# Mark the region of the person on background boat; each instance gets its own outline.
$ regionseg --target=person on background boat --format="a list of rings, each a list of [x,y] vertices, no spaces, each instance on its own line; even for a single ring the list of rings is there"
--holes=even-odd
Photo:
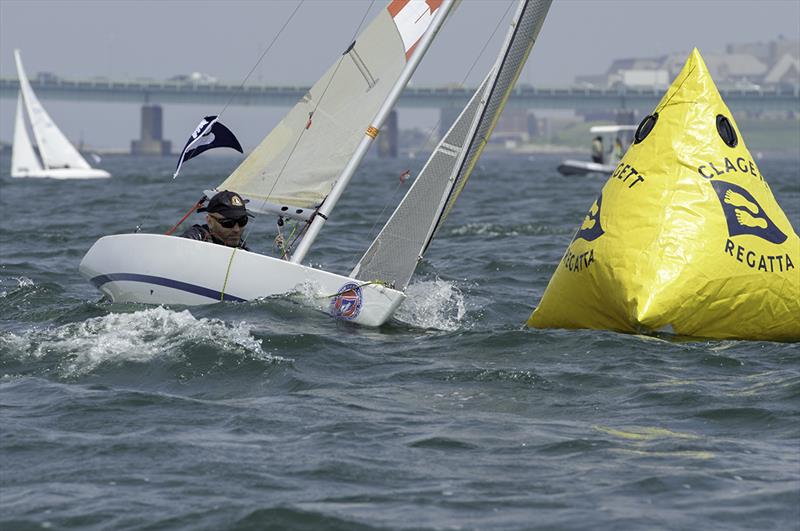
[[[601,136],[597,136],[592,140],[591,151],[592,161],[596,163],[603,163],[604,155],[603,141]]]
[[[616,137],[613,148],[612,159],[614,163],[619,162],[624,155],[624,150],[622,142],[620,137]]]
[[[247,223],[249,217],[253,217],[246,209],[244,199],[237,193],[225,190],[218,193],[211,198],[205,207],[198,208],[196,212],[206,212],[206,224],[202,225],[196,224],[181,235],[186,238],[249,250],[241,238],[243,230]]]

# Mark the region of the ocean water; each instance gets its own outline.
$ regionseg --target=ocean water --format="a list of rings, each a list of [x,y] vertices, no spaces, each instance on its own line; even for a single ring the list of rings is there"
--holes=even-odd
[[[9,179],[7,157],[0,164],[0,409],[0,529],[20,529],[511,529],[800,529],[800,346],[773,342],[685,340],[594,331],[528,330],[522,327],[604,179],[559,177],[556,157],[484,158],[419,270],[396,319],[376,330],[339,322],[293,301],[277,299],[189,308],[110,304],[77,273],[79,259],[99,236],[134,230],[163,232],[237,163],[237,159],[208,157],[188,163],[179,179],[171,181],[172,159],[108,158],[101,164],[115,175],[110,181],[65,182]],[[371,240],[388,200],[399,200],[398,177],[405,169],[418,170],[423,160],[367,161],[337,208],[309,257],[316,266],[347,273]],[[758,162],[796,230],[800,227],[800,159],[770,156]],[[259,220],[253,224],[249,242],[254,251],[271,247],[275,221]]]

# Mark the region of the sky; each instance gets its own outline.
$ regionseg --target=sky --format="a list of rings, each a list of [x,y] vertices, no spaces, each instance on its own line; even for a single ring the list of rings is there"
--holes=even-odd
[[[201,71],[229,83],[241,83],[253,68],[249,84],[313,84],[349,43],[365,13],[370,20],[388,0],[305,0],[281,34],[277,35],[299,3],[294,0],[89,0],[0,0],[0,77],[16,77],[12,51],[19,47],[29,77],[45,71],[67,78],[165,79],[175,75]],[[614,59],[629,57],[652,57],[699,48],[702,53],[723,52],[727,43],[764,42],[781,36],[796,40],[800,35],[800,0],[555,0],[520,80],[536,86],[570,85],[576,75],[603,73]],[[464,0],[443,29],[413,78],[412,85],[476,84],[488,69],[503,40],[514,0]],[[42,100],[49,113],[69,138],[99,147],[124,147],[139,133],[139,105]],[[236,132],[246,149],[255,146],[288,109],[233,107],[227,110],[225,122]],[[164,136],[181,146],[201,117],[220,110],[197,105],[165,105],[164,110]],[[15,98],[0,98],[0,140],[8,142],[12,138]],[[438,117],[430,111],[400,110],[400,126],[432,127]],[[262,61],[255,65],[274,39]]]

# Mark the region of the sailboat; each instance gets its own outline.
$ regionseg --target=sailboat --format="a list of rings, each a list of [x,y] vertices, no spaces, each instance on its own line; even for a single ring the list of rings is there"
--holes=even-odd
[[[80,265],[81,274],[115,302],[197,305],[221,301],[241,301],[294,293],[317,294],[304,300],[337,318],[375,327],[387,321],[406,297],[404,291],[417,265],[467,181],[501,113],[545,19],[551,0],[520,0],[496,63],[419,173],[412,186],[352,272],[343,275],[302,265],[303,259],[415,69],[454,4],[453,0],[393,0],[366,28],[339,59],[237,169],[216,189],[234,190],[249,200],[248,210],[301,224],[304,233],[293,253],[284,259],[199,241],[155,234],[127,234],[101,237],[87,253]]]
[[[109,178],[110,174],[104,170],[92,168],[56,125],[39,101],[31,87],[24,70],[19,50],[14,50],[14,54],[20,87],[17,104],[11,161],[11,177],[18,178],[84,179],[99,178]],[[32,144],[26,121],[29,125],[36,142],[36,147]]]

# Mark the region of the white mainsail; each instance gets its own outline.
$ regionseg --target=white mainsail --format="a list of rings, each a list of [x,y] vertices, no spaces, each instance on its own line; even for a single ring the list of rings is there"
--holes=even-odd
[[[35,152],[29,137],[25,120],[25,111],[21,91],[18,98],[15,121],[15,125],[11,158],[11,176],[19,176],[41,172],[43,169],[41,162]]]
[[[89,170],[92,168],[84,159],[55,124],[41,104],[32,89],[25,74],[21,59],[19,50],[15,50],[14,53],[22,98],[30,120],[31,126],[45,169],[56,169],[63,168]]]
[[[511,26],[494,68],[432,155],[404,198],[350,275],[362,281],[379,281],[400,290],[405,289],[416,266],[465,185],[493,130],[542,26],[552,0],[522,0],[512,21]]]
[[[259,201],[305,208],[317,207],[330,192],[334,182],[355,152],[367,128],[399,79],[416,44],[429,26],[442,0],[393,0],[365,29],[335,63],[245,160],[218,188],[233,190],[251,199],[249,209],[260,210]]]

